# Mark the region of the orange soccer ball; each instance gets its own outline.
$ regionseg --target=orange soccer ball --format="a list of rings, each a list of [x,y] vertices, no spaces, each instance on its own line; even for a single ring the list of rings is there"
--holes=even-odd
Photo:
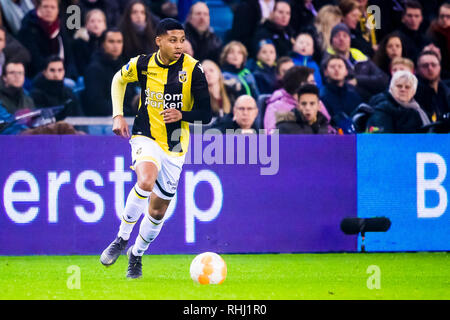
[[[221,284],[225,280],[227,273],[227,267],[225,262],[222,257],[215,253],[211,252],[205,252],[196,256],[193,260],[190,266],[190,274],[192,279],[196,282],[202,284]]]

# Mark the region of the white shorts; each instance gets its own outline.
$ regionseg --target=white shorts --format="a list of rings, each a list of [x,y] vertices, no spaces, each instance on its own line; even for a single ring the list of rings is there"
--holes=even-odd
[[[175,194],[178,184],[180,176],[185,159],[185,155],[177,157],[171,156],[165,153],[155,141],[146,137],[134,137],[130,139],[130,143],[132,150],[132,168],[135,169],[138,164],[142,162],[152,162],[158,167],[158,175],[152,192],[162,199],[171,200]]]

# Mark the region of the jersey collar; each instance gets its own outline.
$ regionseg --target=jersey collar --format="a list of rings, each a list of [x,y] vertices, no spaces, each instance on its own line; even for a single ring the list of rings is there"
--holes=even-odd
[[[172,62],[168,65],[165,65],[161,62],[160,57],[160,51],[158,50],[155,54],[155,61],[158,66],[164,68],[168,68],[173,65],[177,63],[178,61],[183,59],[184,55],[183,53],[180,57],[180,58]]]

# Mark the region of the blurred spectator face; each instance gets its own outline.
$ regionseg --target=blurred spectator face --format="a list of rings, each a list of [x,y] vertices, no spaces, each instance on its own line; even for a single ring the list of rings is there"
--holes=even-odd
[[[144,5],[140,3],[135,3],[137,4],[134,4],[131,10],[130,17],[131,22],[139,26],[146,26],[146,14],[145,7]]]
[[[418,73],[424,78],[430,81],[437,81],[440,79],[441,67],[440,63],[437,57],[433,55],[429,54],[421,57],[420,58],[417,65],[418,69]]]
[[[325,75],[332,80],[340,82],[340,81],[344,81],[348,74],[348,71],[346,66],[344,62],[340,59],[331,59],[328,63],[328,64],[325,71]]]
[[[183,47],[183,52],[193,57],[194,56],[194,52],[192,46],[192,44],[186,39],[185,39],[183,44],[184,48]]]
[[[0,52],[2,52],[6,45],[6,35],[4,31],[2,30],[0,30]]]
[[[44,77],[48,80],[55,81],[63,81],[65,74],[64,64],[60,61],[54,61],[56,62],[51,62],[44,71],[43,73]]]
[[[407,65],[400,63],[396,63],[398,64],[393,65],[391,71],[391,75],[392,75],[398,71],[408,71],[412,73],[413,73],[413,70]]]
[[[393,37],[389,39],[386,45],[386,53],[387,55],[391,60],[396,57],[401,57],[402,55],[402,43],[399,37]]]
[[[314,43],[312,37],[308,34],[300,34],[297,38],[292,49],[296,52],[304,56],[312,56],[314,53]]]
[[[245,95],[239,97],[236,101],[234,107],[234,119],[241,129],[251,129],[252,126],[256,118],[258,113],[258,109],[255,100],[250,96]]]
[[[37,14],[39,18],[48,23],[52,23],[58,19],[59,9],[57,0],[42,0],[41,4],[40,5],[37,9]]]
[[[208,85],[211,86],[218,84],[220,80],[221,74],[221,72],[217,65],[210,61],[203,61],[202,65]]]
[[[403,17],[402,20],[403,24],[409,29],[415,31],[419,30],[421,24],[423,20],[423,18],[422,13],[420,9],[411,8],[407,8],[406,12]]]
[[[316,84],[315,78],[313,73],[311,73],[310,75],[309,73],[308,79],[307,77],[306,83],[311,84],[317,85]]]
[[[317,119],[317,114],[319,110],[319,100],[316,94],[302,94],[298,99],[298,103],[297,107],[298,109],[303,115],[306,120],[309,124],[313,124]]]
[[[5,73],[2,77],[5,87],[9,87],[20,88],[23,86],[25,79],[25,70],[23,64],[19,63],[9,63],[6,67]]]
[[[189,23],[200,33],[203,33],[209,30],[210,24],[210,18],[209,9],[205,3],[200,2],[193,5],[191,14],[189,19]]]
[[[273,44],[264,44],[260,49],[258,52],[257,59],[262,62],[269,66],[273,66],[275,64],[276,58],[276,50]]]
[[[357,26],[362,15],[360,9],[358,9],[356,8],[343,17],[342,21],[352,30],[356,29]]]
[[[291,14],[291,10],[290,5],[285,2],[279,2],[275,4],[275,6],[274,10],[272,14],[272,22],[273,22],[279,26],[284,27],[288,26],[290,21]]]
[[[86,22],[86,29],[93,34],[97,36],[99,36],[105,31],[107,27],[105,17],[101,12],[97,11],[91,14]]]
[[[278,75],[280,79],[284,77],[284,76],[287,71],[288,70],[294,66],[294,62],[292,61],[288,61],[279,66],[279,75]]]
[[[111,56],[114,60],[118,58],[122,53],[123,45],[123,37],[121,33],[119,32],[108,32],[106,36],[106,38],[103,44],[103,48],[105,53]]]
[[[331,41],[332,46],[337,52],[342,53],[347,53],[350,49],[351,39],[349,35],[349,34],[344,31],[341,31],[334,35],[334,36]]]
[[[402,78],[399,78],[396,82],[392,88],[392,94],[395,99],[401,102],[406,103],[410,102],[412,98],[413,98],[415,94],[415,90],[414,89],[413,84],[406,79]]]
[[[244,62],[244,54],[239,46],[235,45],[233,45],[230,49],[228,53],[226,58],[226,62],[234,66],[239,69],[240,69],[242,65]]]
[[[439,13],[438,19],[438,23],[441,27],[445,29],[450,27],[450,7],[445,6],[441,6]]]

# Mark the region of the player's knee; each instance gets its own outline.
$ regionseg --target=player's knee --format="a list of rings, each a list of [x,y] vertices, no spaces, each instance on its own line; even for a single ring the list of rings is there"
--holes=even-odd
[[[139,179],[138,179],[137,183],[140,189],[150,192],[153,190],[154,185],[154,181],[153,181],[148,177],[144,176]]]
[[[163,219],[167,208],[149,208],[149,215],[154,218],[154,219],[159,220]]]

